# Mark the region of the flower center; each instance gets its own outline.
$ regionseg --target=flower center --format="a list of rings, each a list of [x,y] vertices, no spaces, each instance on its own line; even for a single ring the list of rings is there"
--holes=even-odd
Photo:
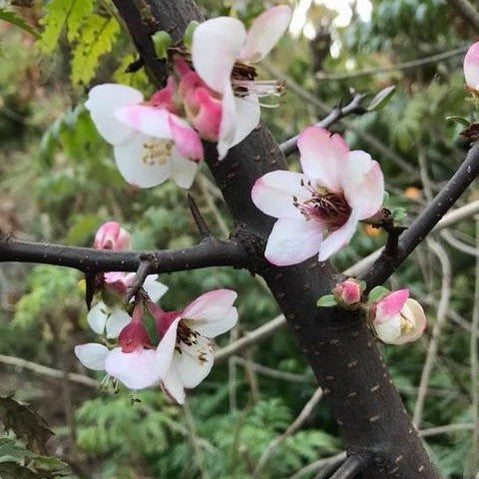
[[[143,142],[142,161],[147,165],[152,166],[155,164],[162,165],[166,163],[171,156],[174,144],[172,140],[168,139],[148,139],[150,140]]]
[[[401,315],[400,321],[400,325],[401,335],[407,335],[411,334],[414,330],[415,329],[413,323]]]
[[[176,343],[175,349],[181,354],[181,349],[180,344],[181,342],[188,346],[191,346],[197,343],[197,338],[199,337],[199,333],[193,330],[187,326],[183,320],[180,320],[178,325]]]
[[[293,203],[307,219],[318,219],[331,231],[335,231],[346,223],[349,218],[351,213],[351,209],[342,192],[332,192],[325,188],[313,188],[310,182],[306,185],[302,184],[302,186],[306,186],[311,192],[312,196],[301,204],[296,196],[293,197]]]

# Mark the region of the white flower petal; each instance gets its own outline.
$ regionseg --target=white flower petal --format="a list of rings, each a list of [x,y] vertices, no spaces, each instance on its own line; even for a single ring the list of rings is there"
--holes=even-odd
[[[105,360],[109,352],[108,348],[102,344],[94,343],[86,343],[88,344],[79,345],[75,346],[74,350],[75,354],[82,364],[86,367],[93,370],[105,370]]]
[[[179,315],[171,324],[161,339],[156,349],[157,360],[160,365],[162,373],[166,372],[166,371],[170,366],[175,348],[177,339],[177,332],[179,321],[183,318]]]
[[[223,91],[222,104],[222,114],[217,144],[218,156],[219,160],[222,160],[226,155],[228,151],[235,139],[237,126],[236,103],[231,85],[228,83]]]
[[[103,301],[99,301],[95,306],[91,308],[87,315],[87,321],[90,327],[95,333],[99,334],[103,334],[105,330],[105,326],[110,313],[108,307]]]
[[[361,220],[371,217],[380,209],[383,201],[384,193],[384,181],[382,172],[378,163],[372,160],[370,155],[363,151],[358,150],[349,152],[347,166],[340,173],[340,179],[345,197],[350,206],[358,212],[359,218]]]
[[[192,323],[194,330],[203,336],[209,338],[214,338],[219,335],[222,334],[231,329],[235,326],[238,320],[238,312],[236,308],[232,307],[226,315],[221,319],[214,321],[206,321],[197,320]]]
[[[292,13],[291,8],[286,5],[280,5],[266,10],[254,20],[247,35],[246,43],[240,55],[241,59],[246,61],[257,62],[264,58],[276,44],[281,37],[285,32],[290,22]]]
[[[310,191],[305,186],[309,180],[307,176],[299,173],[287,171],[278,170],[266,174],[257,180],[253,186],[251,194],[253,203],[263,212],[268,215],[278,218],[288,217],[293,218],[304,218],[297,207],[292,204],[296,201],[302,203],[312,196]]]
[[[319,261],[325,261],[332,255],[347,245],[355,233],[358,223],[358,213],[353,209],[349,218],[345,224],[338,229],[327,236],[322,242],[319,248],[319,252],[318,257]]]
[[[199,165],[198,163],[185,158],[174,152],[170,160],[171,174],[170,172],[172,178],[180,188],[189,189],[192,185],[196,176]]]
[[[218,17],[206,21],[197,26],[193,34],[192,45],[191,49],[193,65],[196,71],[209,87],[222,94],[226,84],[230,82],[230,77],[233,66],[237,59],[244,45],[246,38],[246,32],[244,26],[239,20],[229,17]]]
[[[130,105],[115,109],[114,114],[115,118],[119,121],[133,129],[146,135],[162,139],[171,139],[172,135],[169,122],[170,113],[165,109],[144,105]]]
[[[277,266],[286,266],[300,263],[306,260],[318,252],[322,238],[322,228],[320,223],[314,219],[308,220],[301,218],[282,218],[277,220],[269,236],[265,252],[266,259]]]
[[[121,381],[127,387],[134,390],[146,388],[158,382],[161,378],[161,372],[155,351],[150,349],[145,349],[141,347],[130,353],[124,353],[119,347],[110,351],[105,362],[105,369],[107,373]]]
[[[389,319],[389,320],[380,324],[376,324],[374,327],[377,335],[383,342],[395,344],[393,343],[401,336],[400,315],[398,314]]]
[[[118,169],[127,182],[135,186],[142,188],[148,188],[159,185],[169,178],[171,171],[171,164],[170,160],[164,161],[159,161],[156,159],[143,159],[146,152],[144,145],[154,140],[153,138],[139,133],[128,143],[114,147],[115,158]]]
[[[260,119],[260,114],[261,114],[259,101],[257,95],[251,94],[245,97],[234,97],[237,123],[236,128],[235,135],[230,147],[234,146],[239,143],[244,139],[258,126]]]
[[[193,388],[203,381],[210,372],[212,368],[214,360],[214,351],[211,342],[206,338],[200,335],[196,337],[196,342],[189,346],[184,343],[180,342],[180,347],[181,353],[175,350],[173,357],[173,361],[175,365],[175,369],[179,375],[184,387],[189,388]]]
[[[111,339],[117,338],[124,327],[129,324],[132,318],[123,310],[115,308],[109,317],[106,322],[106,338]]]
[[[237,297],[237,293],[235,291],[227,289],[217,289],[208,292],[202,295],[188,305],[184,310],[182,314],[183,317],[189,320],[210,321],[217,321],[222,319],[229,313],[232,306]]]
[[[143,286],[146,292],[150,296],[151,301],[156,302],[168,291],[168,287],[160,282],[158,280],[158,275],[154,274],[155,275],[148,275],[145,280]]]
[[[166,373],[162,381],[162,385],[166,390],[168,394],[180,404],[184,404],[185,400],[185,395],[184,388],[178,373],[173,365],[172,365]]]

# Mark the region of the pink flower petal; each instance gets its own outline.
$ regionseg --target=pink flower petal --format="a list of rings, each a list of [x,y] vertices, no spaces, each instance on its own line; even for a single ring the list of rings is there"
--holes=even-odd
[[[109,352],[108,348],[102,344],[94,343],[89,343],[81,345],[75,346],[75,354],[82,364],[86,367],[93,370],[105,370],[105,360]]]
[[[291,218],[305,218],[294,205],[295,200],[302,203],[312,196],[306,185],[310,179],[304,175],[299,173],[287,171],[278,170],[266,174],[257,180],[253,186],[251,194],[253,203],[265,214],[278,218],[290,217]]]
[[[464,72],[466,83],[469,88],[479,90],[479,42],[476,42],[469,48],[464,59]]]
[[[292,13],[291,8],[286,5],[280,5],[266,10],[254,20],[247,35],[246,43],[240,55],[241,60],[256,62],[264,58],[275,45],[285,32],[290,22]]]
[[[409,296],[409,289],[400,289],[402,290],[393,291],[383,298],[377,303],[375,322],[380,323],[384,322],[390,317],[394,316],[400,312]]]
[[[99,249],[125,250],[129,249],[129,233],[120,226],[120,224],[114,221],[110,221],[101,225],[97,231],[94,242],[94,248]]]
[[[191,160],[198,161],[202,160],[204,155],[202,143],[196,131],[185,122],[185,121],[174,115],[169,115],[168,119],[169,127],[177,149],[178,153],[182,156]]]
[[[320,223],[314,220],[308,220],[301,218],[282,218],[277,220],[268,239],[265,254],[266,259],[277,266],[286,266],[301,263],[318,252],[322,238],[322,228]]]
[[[183,312],[183,317],[190,320],[209,321],[217,321],[223,319],[229,312],[233,304],[237,297],[237,293],[235,291],[228,289],[217,289],[208,292],[200,296],[186,307]]]
[[[207,88],[197,87],[186,99],[187,114],[195,128],[203,138],[212,141],[216,141],[218,137],[221,123],[222,111],[221,101],[217,98],[213,97]]]
[[[335,191],[339,190],[341,186],[340,176],[342,171],[346,168],[349,150],[349,148],[340,135],[336,134],[332,135],[328,130],[314,126],[308,128],[301,133],[298,139],[298,146],[300,153],[300,160],[304,173],[316,181],[319,186],[323,186]]]
[[[230,84],[230,77],[233,66],[243,48],[246,37],[246,32],[244,26],[239,20],[229,17],[218,17],[206,21],[200,24],[195,30],[193,34],[192,47],[192,59],[195,70],[210,88],[222,94],[226,84]]]
[[[172,135],[170,127],[169,119],[171,115],[166,109],[143,105],[129,105],[115,109],[114,115],[117,120],[135,130],[149,136],[165,139],[171,139]]]
[[[340,176],[344,194],[346,199],[351,207],[357,211],[359,220],[369,218],[375,214],[381,207],[384,195],[384,181],[382,172],[378,163],[372,160],[370,155],[363,151],[357,150],[349,153],[347,165],[344,170],[340,172]]]
[[[318,257],[318,261],[324,261],[347,245],[355,233],[358,223],[358,214],[353,210],[347,222],[338,229],[327,236],[320,245]]]
[[[105,369],[107,373],[121,381],[128,389],[142,389],[151,386],[160,380],[166,369],[161,368],[154,350],[139,347],[133,352],[127,353],[123,353],[121,348],[116,348],[110,351],[106,359],[105,365]]]

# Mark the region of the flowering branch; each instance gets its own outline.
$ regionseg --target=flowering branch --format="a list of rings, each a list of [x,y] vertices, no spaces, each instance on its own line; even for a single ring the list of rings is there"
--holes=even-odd
[[[425,238],[476,177],[479,173],[479,144],[476,143],[469,151],[465,160],[440,192],[423,212],[419,215],[408,229],[400,235],[398,245],[397,254],[391,255],[386,248],[379,257],[361,277],[368,284],[368,290],[384,282]]]
[[[173,272],[215,266],[231,266],[239,268],[247,268],[250,263],[247,253],[240,244],[235,241],[224,241],[212,238],[208,238],[197,245],[185,248],[167,250],[147,251],[115,251],[20,241],[9,237],[0,237],[0,262],[6,262],[11,261],[49,264],[74,268],[87,273],[95,273],[109,271],[124,271],[135,272],[139,270],[141,264],[146,265],[145,258],[150,258],[148,274]]]
[[[327,128],[334,124],[346,116],[353,114],[364,114],[367,110],[362,105],[362,103],[365,98],[365,94],[356,93],[348,104],[344,106],[338,105],[332,109],[332,110],[324,119],[317,123],[317,126]],[[297,142],[300,135],[297,135],[287,140],[280,145],[280,149],[286,157],[297,151]]]

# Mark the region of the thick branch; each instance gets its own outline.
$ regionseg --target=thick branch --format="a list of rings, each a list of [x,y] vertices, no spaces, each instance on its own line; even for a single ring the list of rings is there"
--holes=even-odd
[[[479,173],[479,144],[475,144],[470,150],[465,160],[445,186],[423,212],[419,215],[408,229],[400,235],[397,254],[392,257],[385,249],[371,267],[360,277],[367,282],[369,289],[384,282],[425,238],[476,177]]]
[[[94,273],[110,271],[125,271],[136,272],[145,258],[153,258],[152,264],[147,273],[163,273],[217,266],[248,267],[249,263],[248,253],[235,241],[222,241],[215,239],[208,239],[195,246],[180,249],[149,251],[116,251],[38,243],[20,241],[10,238],[2,238],[0,242],[0,262],[20,262],[49,264],[75,268],[86,273]]]
[[[365,97],[363,94],[355,94],[349,104],[345,106],[338,106],[332,109],[332,111],[316,125],[325,128],[329,127],[344,117],[353,114],[360,114],[365,112],[362,102]],[[289,139],[281,144],[280,149],[286,157],[296,151],[297,151],[297,143],[299,136],[298,134],[294,137]]]

